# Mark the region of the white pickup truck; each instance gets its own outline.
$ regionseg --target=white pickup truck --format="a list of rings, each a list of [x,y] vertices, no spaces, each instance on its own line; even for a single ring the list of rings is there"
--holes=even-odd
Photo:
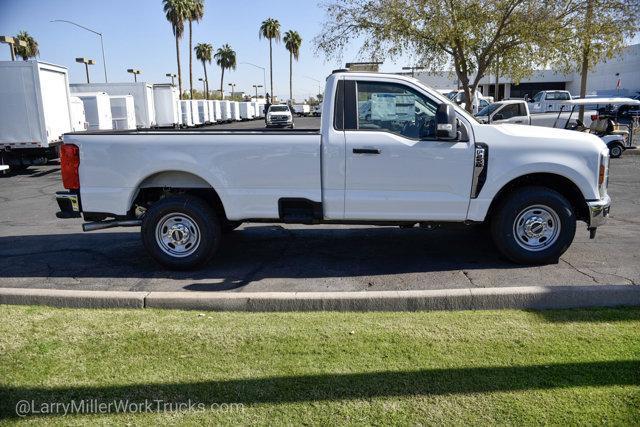
[[[577,220],[584,221],[593,238],[596,228],[607,220],[610,202],[607,190],[609,156],[606,146],[594,135],[542,127],[533,134],[529,126],[480,124],[465,111],[415,79],[404,76],[336,71],[327,78],[320,130],[245,131],[197,130],[101,131],[65,134],[61,154],[62,185],[69,191],[58,193],[59,218],[84,216],[84,231],[121,226],[141,226],[142,242],[154,260],[171,269],[191,269],[212,259],[224,234],[244,222],[360,224],[398,226],[490,223],[491,233],[498,249],[515,263],[555,263],[573,241]],[[358,102],[370,101],[366,117],[359,115]]]
[[[578,115],[571,113],[568,108],[561,112],[548,112],[531,114],[527,102],[523,100],[506,100],[493,103],[488,105],[478,112],[475,116],[477,120],[483,123],[491,123],[496,124],[507,123],[559,128],[564,129],[569,127],[576,122]],[[584,125],[588,127],[591,123],[593,116],[597,115],[597,111],[585,111],[584,118]],[[568,120],[572,120],[569,126],[566,126]]]

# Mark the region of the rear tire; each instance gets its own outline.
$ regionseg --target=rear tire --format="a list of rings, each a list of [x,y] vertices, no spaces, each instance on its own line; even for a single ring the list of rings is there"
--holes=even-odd
[[[196,197],[187,195],[168,196],[153,204],[144,216],[141,229],[141,235],[144,246],[151,257],[157,262],[168,269],[177,270],[186,270],[193,269],[206,263],[212,258],[218,248],[221,234],[219,221],[213,209],[202,200]]]
[[[621,157],[624,151],[623,146],[617,143],[609,147],[610,157],[613,158],[617,158]]]
[[[502,254],[512,261],[521,264],[536,264],[557,263],[559,258],[569,247],[575,235],[576,225],[576,217],[571,205],[564,196],[557,192],[548,188],[531,186],[518,189],[501,202],[491,223],[491,234],[496,245]]]

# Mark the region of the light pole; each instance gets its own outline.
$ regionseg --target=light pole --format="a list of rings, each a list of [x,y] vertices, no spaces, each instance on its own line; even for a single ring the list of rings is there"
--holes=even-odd
[[[235,89],[236,84],[234,83],[230,83],[227,85],[231,86],[232,90],[231,88],[231,99],[233,100]]]
[[[175,86],[174,82],[174,78],[178,76],[177,75],[173,73],[166,73],[165,75],[166,77],[170,77],[171,79],[171,85],[174,86]]]
[[[204,98],[207,99],[208,99],[208,95],[206,87],[207,87],[207,83],[208,83],[206,79],[202,78],[198,78],[198,81],[202,81],[203,83],[203,90]]]
[[[103,37],[102,33],[96,31],[76,23],[71,21],[65,20],[52,20],[49,22],[62,22],[70,24],[78,27],[98,35],[100,38],[101,47],[103,63],[104,74],[105,82],[106,84],[108,81],[107,77],[106,62],[103,41]]]
[[[262,85],[254,85],[256,84],[252,85],[252,86],[255,90],[256,96],[256,102],[258,98],[258,88],[262,88],[264,86]]]
[[[306,76],[302,76],[304,77],[311,80],[316,81],[318,84],[318,95],[322,94],[321,93],[321,81],[312,77]]]
[[[265,93],[265,98],[266,96],[266,68],[252,63],[246,62],[241,62],[238,64],[243,64],[250,65],[257,68],[262,69],[263,73],[263,86]]]
[[[409,66],[407,67],[402,67],[402,70],[410,70],[411,72],[411,76],[414,77],[415,77],[414,72],[417,70],[423,70],[426,68],[423,66]]]
[[[134,76],[134,82],[137,82],[137,75],[142,73],[140,72],[142,71],[135,69],[127,69],[127,72],[133,74]]]
[[[10,36],[0,36],[0,43],[5,43],[9,45],[11,56],[11,60],[15,62],[15,55],[16,57],[15,49],[15,45],[17,44],[22,47],[27,47],[27,42],[23,40],[20,40]]]
[[[95,60],[82,57],[78,57],[80,58],[75,58],[76,62],[79,63],[83,63],[85,66],[87,83],[90,83],[89,72],[88,66],[91,65],[95,65]]]

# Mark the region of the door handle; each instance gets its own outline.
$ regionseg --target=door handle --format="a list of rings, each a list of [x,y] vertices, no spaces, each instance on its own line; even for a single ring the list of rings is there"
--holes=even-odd
[[[355,148],[352,150],[354,154],[380,154],[380,149],[370,148]]]

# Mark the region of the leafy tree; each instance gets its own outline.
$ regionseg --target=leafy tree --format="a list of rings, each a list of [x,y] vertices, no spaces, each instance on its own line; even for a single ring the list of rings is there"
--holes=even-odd
[[[184,22],[187,18],[188,14],[188,5],[189,0],[163,0],[163,9],[167,20],[171,24],[173,33],[175,37],[176,55],[178,75],[178,83],[180,96],[182,100],[182,80],[180,60],[180,56],[179,41],[182,37],[184,32]]]
[[[286,48],[290,54],[290,102],[293,102],[292,79],[292,67],[293,59],[298,60],[300,52],[300,47],[302,43],[302,39],[298,32],[289,30],[285,33],[283,39]]]
[[[269,40],[269,50],[270,72],[270,81],[271,99],[274,100],[273,79],[273,69],[272,46],[273,39],[278,43],[281,37],[280,30],[280,24],[278,20],[271,18],[269,18],[264,21],[261,24],[259,32],[259,39],[265,38]]]
[[[30,58],[36,58],[39,54],[39,47],[37,42],[28,32],[24,31],[20,31],[15,38],[22,41],[26,42],[28,46],[21,46],[16,44],[15,48],[16,54],[26,61]]]
[[[194,21],[199,22],[203,18],[204,14],[204,0],[188,0],[186,18],[189,24],[189,72],[190,90],[193,91],[193,66],[192,55],[193,51],[192,38],[192,24]]]
[[[575,43],[567,43],[559,45],[559,54],[556,62],[566,70],[578,70],[581,76],[580,89],[580,97],[586,96],[588,70],[603,60],[610,59],[622,50],[626,40],[632,38],[638,31],[638,22],[640,18],[640,0],[573,0],[571,14],[567,15],[562,29],[564,33],[563,37],[568,40],[575,40]],[[581,108],[579,119],[583,120],[584,109]]]
[[[221,67],[221,76],[220,93],[221,99],[224,99],[224,93],[223,89],[224,85],[224,77],[225,69],[231,69],[235,70],[237,63],[236,53],[228,44],[224,44],[221,48],[219,48],[214,56],[217,65]]]
[[[206,62],[211,63],[212,59],[213,49],[212,45],[208,43],[200,43],[195,46],[194,51],[195,49],[197,59],[201,61],[203,66],[204,72],[205,83],[206,91],[206,99],[209,99],[209,94],[208,77],[207,73]]]
[[[385,56],[394,57],[406,52],[414,53],[429,71],[437,71],[451,64],[464,90],[467,111],[471,111],[473,96],[481,78],[487,73],[497,57],[514,59],[503,63],[510,66],[505,69],[505,73],[520,76],[531,71],[534,65],[548,63],[554,51],[547,48],[559,43],[559,35],[556,30],[569,12],[567,4],[559,0],[426,0],[334,0],[325,6],[327,18],[324,24],[324,31],[315,38],[316,49],[330,57],[340,59],[345,46],[352,44],[354,40],[362,40],[361,54],[367,54],[374,59]]]

